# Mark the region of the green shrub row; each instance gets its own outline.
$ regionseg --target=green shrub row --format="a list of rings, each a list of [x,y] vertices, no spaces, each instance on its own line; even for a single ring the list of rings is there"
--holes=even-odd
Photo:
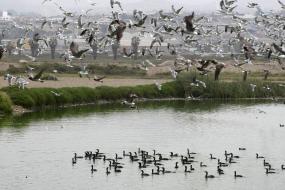
[[[30,109],[43,107],[48,106],[61,106],[69,104],[77,104],[94,103],[100,100],[112,101],[121,100],[127,98],[129,94],[133,93],[137,94],[141,98],[161,98],[180,97],[184,97],[184,89],[180,82],[176,81],[163,84],[161,91],[154,85],[142,85],[134,87],[111,87],[103,86],[95,88],[96,89],[85,87],[63,88],[58,89],[48,88],[42,88],[20,89],[16,87],[8,87],[1,90],[5,91],[9,95],[13,103],[22,107]]]
[[[203,76],[197,75],[194,73],[189,74],[180,75],[178,80],[184,85],[185,91],[186,96],[191,95],[195,97],[211,98],[224,99],[249,98],[262,98],[281,97],[285,98],[285,88],[282,84],[274,83],[262,80],[235,81],[231,82],[221,81],[214,81],[212,76]],[[198,80],[205,82],[206,88],[202,87],[202,85],[196,86],[192,84],[194,76]],[[256,85],[255,90],[252,89],[251,85]]]
[[[3,113],[1,114],[5,113],[3,114],[11,113],[12,111],[12,102],[9,97],[5,92],[1,92],[0,90],[0,114]]]

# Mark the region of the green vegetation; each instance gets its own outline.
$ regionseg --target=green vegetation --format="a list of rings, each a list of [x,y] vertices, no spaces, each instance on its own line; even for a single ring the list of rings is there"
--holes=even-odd
[[[5,91],[9,95],[13,103],[28,109],[42,108],[47,106],[51,107],[55,107],[72,104],[82,104],[95,103],[98,101],[118,101],[127,98],[130,93],[135,93],[141,98],[159,98],[184,97],[184,89],[180,82],[176,81],[163,84],[161,91],[154,85],[144,85],[133,87],[108,87],[106,86],[98,87],[94,89],[85,87],[67,88],[54,89],[50,88],[37,88],[25,89],[23,90],[16,87],[8,87],[1,90]]]
[[[5,114],[13,112],[12,111],[12,102],[9,97],[5,92],[1,92],[0,90],[0,114],[3,113]]]
[[[226,99],[249,98],[263,98],[280,97],[285,98],[285,87],[277,83],[273,83],[269,81],[259,80],[237,81],[230,82],[222,81],[214,81],[212,75],[206,76],[202,76],[198,74],[192,73],[184,73],[180,75],[178,80],[183,84],[185,91],[185,96],[189,96],[205,98]],[[195,76],[197,80],[204,81],[207,87],[205,88],[201,85],[197,86],[191,85]],[[254,92],[250,84],[256,85]]]
[[[191,73],[183,73],[179,75],[178,80],[162,84],[161,90],[159,90],[155,84],[149,85],[143,85],[132,87],[114,87],[102,86],[95,88],[81,87],[53,89],[54,88],[42,88],[20,89],[16,87],[7,87],[2,89],[3,92],[0,95],[0,107],[3,112],[8,113],[12,111],[12,104],[24,107],[24,108],[33,110],[47,107],[52,108],[52,107],[56,108],[68,105],[72,105],[96,103],[100,101],[116,102],[127,98],[132,93],[137,94],[141,99],[145,98],[149,99],[172,98],[183,98],[191,96],[196,98],[229,100],[230,99],[253,98],[264,98],[285,97],[285,87],[282,85],[265,81],[258,80],[240,81],[229,82],[223,81],[213,81],[212,76],[202,76]],[[193,81],[193,77],[205,83],[207,87],[205,88],[200,84],[199,86],[191,85]],[[256,85],[253,92],[252,84]]]

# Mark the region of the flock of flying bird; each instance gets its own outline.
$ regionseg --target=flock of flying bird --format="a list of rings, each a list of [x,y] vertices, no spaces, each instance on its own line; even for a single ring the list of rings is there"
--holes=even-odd
[[[95,45],[99,51],[109,47],[115,49],[120,46],[120,42],[126,29],[140,34],[138,38],[150,35],[153,39],[148,47],[143,47],[139,50],[132,48],[128,49],[124,48],[122,54],[126,57],[130,57],[138,56],[142,60],[138,67],[147,71],[147,66],[159,66],[152,63],[150,58],[161,60],[162,56],[168,54],[175,57],[174,65],[168,69],[175,80],[180,72],[193,68],[202,75],[206,75],[214,70],[214,79],[218,80],[221,72],[227,65],[215,59],[203,59],[207,46],[218,57],[223,57],[228,53],[221,47],[226,46],[230,49],[230,55],[232,58],[232,65],[243,72],[243,80],[246,80],[250,72],[241,67],[246,64],[251,64],[256,57],[263,57],[269,61],[276,59],[284,71],[285,69],[282,60],[285,56],[283,39],[285,26],[285,17],[277,13],[270,12],[268,13],[264,12],[257,3],[252,2],[248,3],[248,8],[257,9],[257,16],[252,20],[244,18],[236,11],[238,0],[220,0],[220,10],[218,11],[222,19],[229,20],[228,24],[212,24],[211,19],[205,16],[198,17],[194,12],[181,18],[183,7],[177,8],[173,5],[169,14],[161,10],[157,14],[148,15],[138,9],[133,11],[132,18],[127,21],[120,18],[124,10],[121,2],[114,0],[110,0],[110,5],[112,9],[112,13],[110,19],[110,23],[107,28],[107,34],[101,32],[96,21],[83,22],[83,19],[87,19],[90,12],[95,9],[96,3],[89,1],[92,8],[87,10],[84,14],[80,14],[76,22],[69,21],[75,18],[76,14],[67,10],[52,0],[44,0],[42,4],[53,2],[63,14],[63,18],[60,27],[57,29],[55,37],[66,40],[65,32],[72,24],[76,24],[76,27],[79,31],[78,37],[85,39],[87,44],[91,47]],[[61,54],[67,66],[71,67],[72,60],[80,60],[82,69],[79,73],[80,77],[86,76],[90,79],[87,65],[83,62],[85,55],[91,48],[86,48],[80,49],[79,44],[71,39],[68,50]],[[4,78],[12,85],[14,78],[16,84],[22,89],[30,82],[23,77],[6,74]],[[41,47],[48,46],[49,39],[37,32],[34,32],[32,40],[38,43],[42,42],[43,46],[39,46],[38,54],[42,53]],[[254,35],[249,28],[252,24],[264,30],[264,35],[270,40],[266,42]],[[201,59],[195,59],[183,57],[189,53],[191,47],[200,47],[200,53],[198,53]],[[32,70],[28,69],[28,80],[44,82],[41,78],[45,69],[40,70],[40,72],[34,76]],[[23,50],[24,41],[29,33],[34,31],[30,28],[25,28],[26,31],[22,38],[17,41],[17,49]],[[191,86],[201,86],[206,88],[205,82],[198,80],[195,78],[191,82]],[[52,26],[52,22],[45,18],[40,29],[44,29],[47,25]],[[5,52],[5,46],[0,46],[0,60]],[[95,76],[94,80],[102,83],[105,76],[101,77]],[[264,70],[264,80],[270,75],[270,70]],[[282,9],[285,9],[285,5],[279,0],[278,1]],[[234,48],[239,45],[242,48],[237,52]],[[162,49],[163,43],[167,44],[167,50]],[[35,61],[36,57],[25,55]],[[253,92],[257,85],[251,84]],[[161,85],[157,83],[157,87],[161,89]],[[21,27],[16,24],[12,27]],[[3,37],[5,32],[2,32]]]
[[[95,152],[89,151],[85,152],[84,156],[81,156],[74,152],[74,157],[72,157],[72,166],[76,165],[82,159],[89,160],[91,163],[90,169],[91,173],[97,172],[102,168],[98,163],[105,165],[106,170],[105,171],[106,175],[113,173],[120,173],[124,171],[127,163],[123,160],[128,159],[130,164],[137,164],[138,170],[141,177],[145,177],[149,176],[169,174],[180,173],[192,173],[204,171],[205,175],[204,174],[205,179],[220,177],[224,175],[232,175],[235,179],[238,178],[249,177],[237,173],[237,171],[232,171],[232,173],[229,171],[231,167],[237,165],[243,161],[243,157],[235,154],[226,150],[225,150],[224,154],[224,158],[220,158],[216,157],[211,153],[206,161],[204,158],[204,162],[198,161],[196,157],[200,155],[198,154],[200,153],[192,152],[188,149],[186,154],[181,154],[170,152],[170,154],[164,154],[160,153],[155,150],[148,152],[140,149],[136,152],[129,152],[123,151],[123,157],[121,157],[116,153],[113,158],[108,158],[106,154],[101,152],[98,148]],[[278,173],[281,171],[285,170],[285,166],[283,163],[279,169],[275,168],[267,161],[265,157],[260,155],[256,152],[255,159],[258,160],[263,160],[259,164],[263,166],[266,175]],[[216,168],[216,174],[209,174],[206,168],[212,168]],[[246,151],[246,148],[241,147],[237,149],[240,153]],[[146,173],[148,169],[150,173]]]

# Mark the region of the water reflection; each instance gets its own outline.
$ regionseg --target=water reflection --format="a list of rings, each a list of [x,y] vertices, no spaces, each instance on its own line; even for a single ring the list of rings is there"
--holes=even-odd
[[[117,103],[110,104],[106,104],[94,105],[78,107],[73,107],[57,109],[51,109],[28,113],[18,116],[0,116],[0,128],[7,127],[19,128],[28,126],[29,122],[34,121],[47,120],[66,117],[82,117],[90,115],[94,113],[101,114],[116,112],[120,112],[129,111],[130,109],[124,105]],[[139,110],[170,109],[176,111],[189,112],[187,113],[203,111],[206,112],[210,112],[218,109],[226,105],[250,106],[257,104],[264,104],[269,103],[272,101],[264,100],[242,100],[220,101],[215,100],[199,101],[186,101],[178,100],[176,101],[152,101],[142,102],[138,103]]]

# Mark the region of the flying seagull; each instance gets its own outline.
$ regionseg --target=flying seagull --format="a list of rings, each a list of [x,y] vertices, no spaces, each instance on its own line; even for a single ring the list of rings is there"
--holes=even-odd
[[[113,0],[110,0],[110,4],[112,9],[113,9],[115,4],[117,4],[122,11],[123,11],[121,4],[121,2]]]
[[[75,58],[79,58],[80,59],[85,52],[89,51],[89,49],[80,50],[79,52],[79,45],[76,43],[75,42],[71,42],[70,46],[70,50],[72,54]]]

